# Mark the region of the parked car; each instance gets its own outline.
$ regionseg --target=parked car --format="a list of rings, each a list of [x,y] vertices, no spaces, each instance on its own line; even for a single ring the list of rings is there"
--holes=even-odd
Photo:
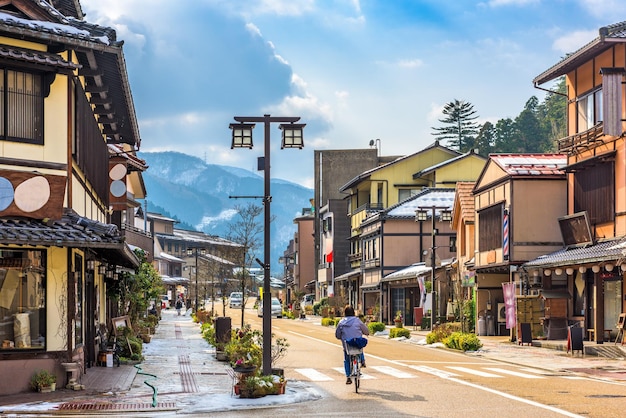
[[[315,294],[306,294],[302,299],[301,304],[303,307],[306,306],[313,306],[315,299]]]
[[[229,301],[229,306],[231,309],[234,308],[241,308],[243,301],[243,296],[242,292],[233,292],[230,294]]]
[[[282,318],[282,306],[280,302],[277,297],[272,297],[271,300],[271,316],[273,317]],[[263,305],[262,300],[260,300],[258,306],[258,317],[263,317]]]

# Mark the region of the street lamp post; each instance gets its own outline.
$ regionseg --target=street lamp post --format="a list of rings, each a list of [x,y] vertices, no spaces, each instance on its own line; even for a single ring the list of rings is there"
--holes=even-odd
[[[268,113],[261,117],[233,117],[239,123],[232,123],[228,126],[232,131],[232,141],[231,148],[253,148],[252,131],[256,123],[264,123],[264,156],[259,159],[258,168],[264,170],[264,258],[263,262],[257,261],[264,270],[264,276],[263,291],[265,295],[270,295],[270,230],[271,216],[270,205],[271,201],[270,174],[270,123],[280,123],[279,127],[282,131],[282,139],[281,148],[303,148],[303,137],[302,132],[305,124],[296,124],[301,117],[271,117]],[[263,303],[263,375],[271,375],[271,297],[263,297]]]
[[[436,317],[437,309],[437,299],[436,301],[437,294],[435,291],[435,280],[436,258],[436,236],[438,233],[435,223],[436,210],[440,210],[440,217],[441,221],[451,221],[451,212],[449,206],[432,206],[422,207],[420,206],[416,212],[415,222],[422,222],[427,220],[429,211],[431,212],[431,254],[430,252],[431,260],[430,262],[431,266],[431,283],[432,305],[430,325],[430,329],[432,332],[434,319]]]
[[[188,248],[187,251],[187,255],[190,256],[195,255],[195,301],[194,312],[198,313],[197,312],[198,306],[198,294],[199,290],[198,283],[198,256],[199,250],[202,255],[206,254],[204,249],[192,248]]]

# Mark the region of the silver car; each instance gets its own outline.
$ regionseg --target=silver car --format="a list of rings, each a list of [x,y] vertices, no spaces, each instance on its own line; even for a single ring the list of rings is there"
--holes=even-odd
[[[282,307],[280,302],[278,298],[272,297],[271,300],[271,316],[273,317],[282,318]],[[263,317],[263,304],[262,300],[260,300],[258,306],[258,317]]]
[[[241,308],[243,301],[243,296],[242,292],[233,292],[230,294],[229,301],[229,306],[231,309],[234,308]]]

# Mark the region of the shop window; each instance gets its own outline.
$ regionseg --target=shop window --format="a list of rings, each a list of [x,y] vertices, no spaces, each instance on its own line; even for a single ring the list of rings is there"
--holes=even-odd
[[[46,345],[46,302],[45,251],[37,250],[18,250],[5,248],[0,250],[0,319],[0,333],[1,351],[44,350]]]

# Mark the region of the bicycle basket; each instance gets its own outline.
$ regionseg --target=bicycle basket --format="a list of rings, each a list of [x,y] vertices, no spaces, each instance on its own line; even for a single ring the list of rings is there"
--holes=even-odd
[[[344,348],[346,352],[346,354],[351,355],[356,355],[361,354],[363,353],[363,349],[364,348],[352,345],[347,341],[344,341]]]
[[[346,353],[349,355],[358,355],[363,353],[363,349],[361,348],[348,345],[346,345]]]

